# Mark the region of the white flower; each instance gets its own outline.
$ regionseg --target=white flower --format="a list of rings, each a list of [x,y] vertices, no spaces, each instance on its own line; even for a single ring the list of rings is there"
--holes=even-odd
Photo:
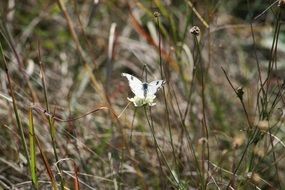
[[[154,103],[154,99],[157,97],[154,95],[149,97],[143,98],[136,96],[132,97],[134,98],[127,98],[131,103],[132,101],[135,106],[136,107],[140,107],[145,105],[152,106],[156,105],[156,103]]]

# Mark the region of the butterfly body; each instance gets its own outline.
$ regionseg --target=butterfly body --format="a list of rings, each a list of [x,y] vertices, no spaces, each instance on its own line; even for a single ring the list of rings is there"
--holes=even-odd
[[[132,75],[126,73],[122,73],[122,76],[125,76],[128,80],[131,91],[135,94],[135,98],[138,99],[143,100],[141,99],[147,100],[151,100],[153,101],[156,96],[155,95],[158,90],[164,85],[165,81],[163,80],[156,80],[149,83],[145,82],[142,82],[137,78]]]
[[[144,96],[146,99],[148,87],[148,84],[144,82],[142,85],[143,86]]]

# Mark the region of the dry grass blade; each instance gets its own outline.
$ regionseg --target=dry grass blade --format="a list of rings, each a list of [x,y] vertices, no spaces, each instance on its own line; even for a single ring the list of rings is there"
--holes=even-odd
[[[21,142],[23,146],[25,155],[29,166],[30,166],[30,160],[28,150],[24,133],[24,131],[21,120],[19,115],[16,101],[14,93],[14,89],[13,89],[9,72],[6,60],[2,46],[2,43],[0,43],[0,48],[2,55],[4,63],[4,67],[8,82],[8,87],[10,91],[12,100],[14,113],[16,118],[17,125],[21,139]]]
[[[78,175],[78,168],[76,164],[74,163],[76,162],[73,162],[74,172],[75,175],[74,180],[74,190],[80,190],[80,187]]]
[[[35,137],[37,146],[39,148],[41,157],[43,162],[44,162],[44,164],[45,168],[50,180],[53,190],[57,190],[58,188],[57,183],[53,174],[50,164],[49,164],[45,154],[43,150],[42,151],[42,147],[37,137]]]
[[[102,106],[98,108],[96,108],[86,113],[74,118],[69,119],[65,119],[67,120],[61,118],[50,112],[49,112],[46,110],[38,106],[32,106],[33,109],[39,112],[41,112],[45,114],[46,116],[50,117],[54,120],[60,122],[69,122],[78,120],[89,115],[97,112],[103,110],[111,110],[111,113],[117,118],[118,118],[115,112],[113,112],[110,108],[103,106]]]

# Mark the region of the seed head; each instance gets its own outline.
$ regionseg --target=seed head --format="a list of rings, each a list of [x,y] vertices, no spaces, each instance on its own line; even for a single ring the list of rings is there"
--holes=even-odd
[[[238,87],[236,90],[237,95],[240,100],[244,99],[243,98],[244,91],[242,87]]]
[[[270,128],[269,121],[267,120],[261,120],[263,121],[259,121],[257,124],[257,127],[262,131],[266,131]]]
[[[198,36],[200,33],[200,28],[198,26],[194,26],[190,29],[190,33],[196,36]]]
[[[279,0],[278,5],[278,7],[283,8],[285,8],[285,0]]]
[[[236,136],[235,136],[232,143],[234,149],[237,149],[244,144],[245,140],[245,139],[244,135],[240,134]]]
[[[153,17],[157,17],[155,18],[160,17],[160,12],[156,11],[154,11],[153,15],[155,16]]]

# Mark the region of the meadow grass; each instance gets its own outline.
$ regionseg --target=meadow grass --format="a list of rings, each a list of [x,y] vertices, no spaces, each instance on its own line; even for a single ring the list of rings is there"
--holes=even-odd
[[[285,170],[283,162],[285,145],[284,116],[284,48],[283,17],[285,5],[284,1],[227,1],[215,0],[192,1],[188,0],[166,1],[22,1],[9,0],[0,2],[0,42],[1,48],[0,67],[0,140],[0,189],[203,189],[283,189],[285,185]],[[126,97],[134,97],[122,73],[129,73],[143,80],[151,81],[160,79],[166,82],[155,98],[156,105],[135,107]]]

